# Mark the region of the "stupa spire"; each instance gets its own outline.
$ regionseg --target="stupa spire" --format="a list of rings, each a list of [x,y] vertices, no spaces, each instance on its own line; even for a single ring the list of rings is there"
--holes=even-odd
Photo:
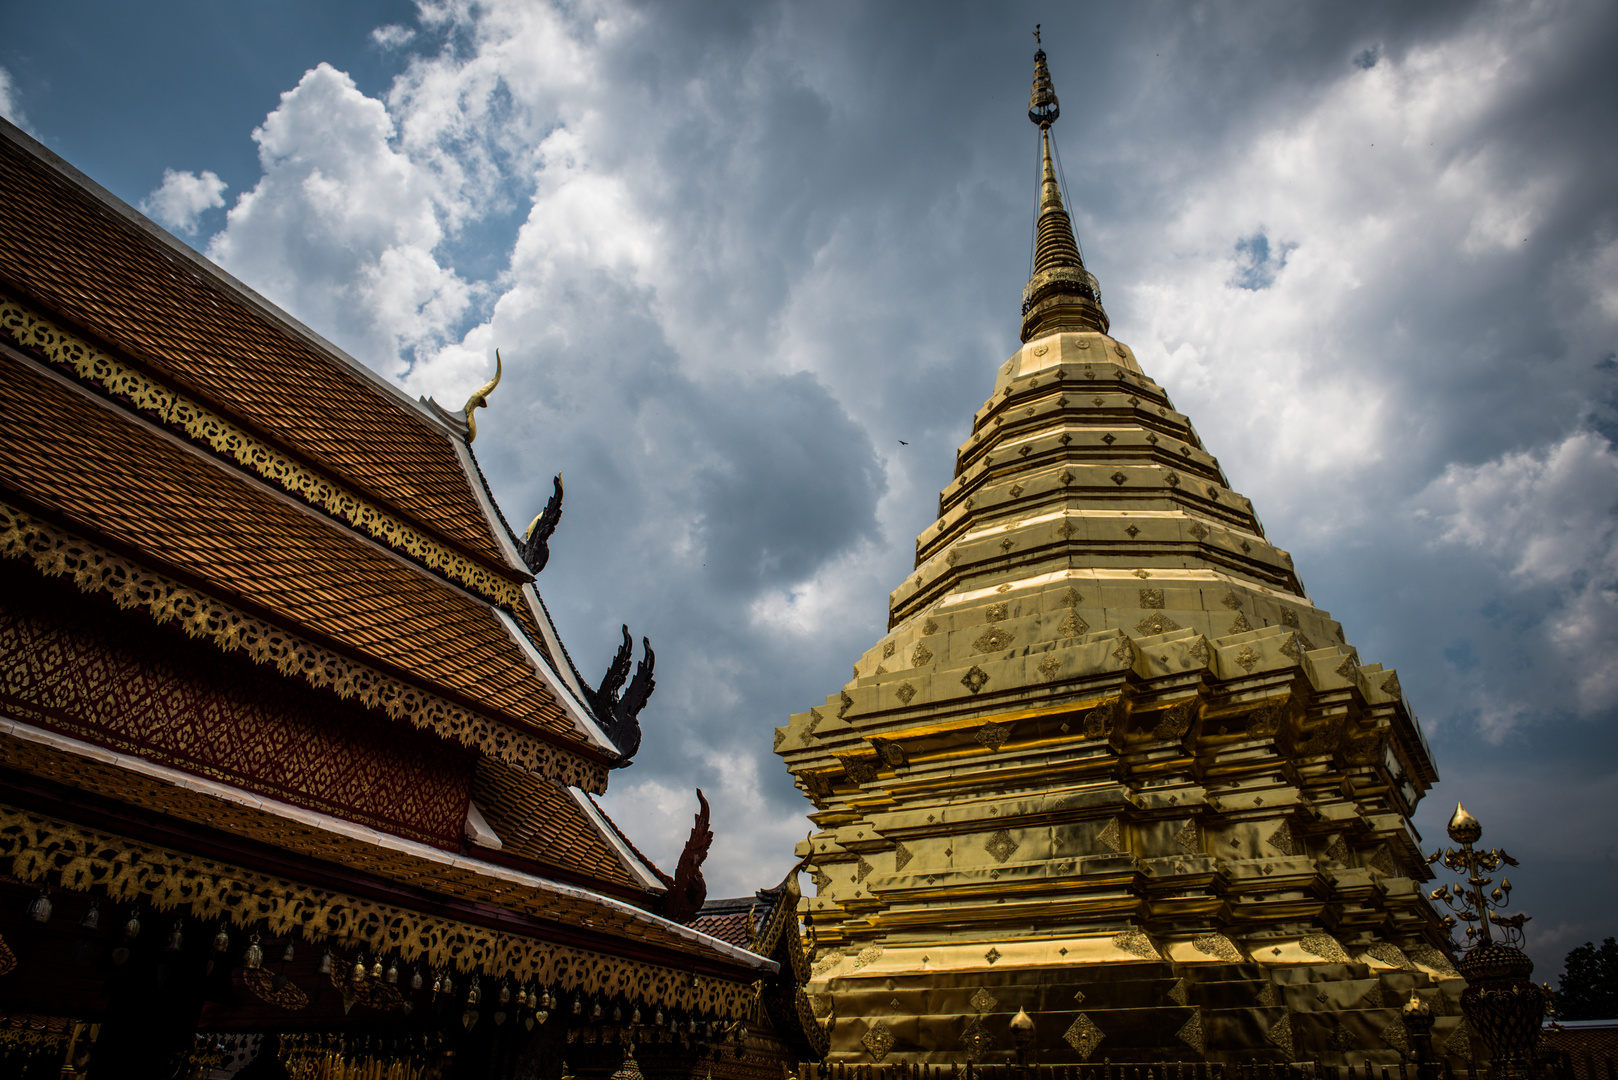
[[[1025,290],[1022,303],[1023,323],[1021,337],[1023,341],[1061,331],[1107,331],[1110,322],[1099,300],[1098,281],[1085,269],[1063,201],[1054,164],[1049,129],[1060,115],[1058,98],[1054,90],[1043,49],[1037,47],[1028,118],[1041,129],[1042,174],[1033,271]],[[1036,25],[1036,45],[1040,34]]]

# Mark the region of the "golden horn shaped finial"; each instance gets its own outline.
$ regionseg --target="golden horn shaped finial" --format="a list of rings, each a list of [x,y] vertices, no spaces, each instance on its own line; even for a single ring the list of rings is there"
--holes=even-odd
[[[487,397],[498,385],[502,376],[502,363],[499,350],[496,350],[497,370],[493,379],[473,393],[462,410],[468,427],[467,442],[472,442],[476,435],[476,424],[474,412],[478,407],[487,407]]]

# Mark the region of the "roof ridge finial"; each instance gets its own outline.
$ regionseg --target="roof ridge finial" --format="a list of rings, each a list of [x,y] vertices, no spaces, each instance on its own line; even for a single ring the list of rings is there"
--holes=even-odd
[[[502,376],[502,363],[499,350],[496,348],[497,368],[494,378],[473,393],[461,411],[468,427],[467,442],[471,443],[475,438],[477,429],[474,414],[477,408],[487,406],[487,397],[498,385]]]

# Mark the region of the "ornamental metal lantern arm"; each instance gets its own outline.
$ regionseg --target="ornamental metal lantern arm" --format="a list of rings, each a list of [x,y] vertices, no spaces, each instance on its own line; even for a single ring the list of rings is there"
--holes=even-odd
[[[1502,849],[1474,849],[1473,844],[1481,837],[1481,825],[1459,803],[1448,827],[1450,837],[1461,844],[1461,848],[1436,851],[1427,859],[1430,865],[1439,862],[1465,880],[1440,886],[1429,894],[1429,900],[1443,903],[1453,914],[1443,916],[1440,921],[1447,931],[1461,922],[1468,923],[1466,934],[1470,944],[1490,944],[1495,939],[1490,927],[1500,927],[1502,939],[1520,945],[1528,916],[1520,913],[1509,916],[1498,914],[1510,905],[1511,882],[1504,877],[1495,888],[1492,874],[1503,865],[1518,866],[1518,862]]]

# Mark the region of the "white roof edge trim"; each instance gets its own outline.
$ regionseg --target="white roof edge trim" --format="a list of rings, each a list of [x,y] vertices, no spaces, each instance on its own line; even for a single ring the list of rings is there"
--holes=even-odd
[[[625,843],[587,794],[575,787],[567,786],[565,790],[580,807],[613,849],[627,870],[641,881],[644,888],[651,892],[666,893],[668,888]]]
[[[533,583],[523,585],[522,594],[552,656],[562,656],[564,652],[559,635],[537,593],[537,589]],[[573,690],[575,699],[588,714],[585,689],[570,665],[563,662],[560,667],[552,666],[558,677]]]
[[[582,702],[562,683],[558,681],[559,677],[509,613],[491,605],[490,610],[496,614],[513,639],[529,658],[531,665],[553,695],[561,702],[573,721],[576,729],[586,736],[597,748],[614,757],[621,756],[616,747],[595,722]]]
[[[311,811],[131,755],[121,754],[23,723],[0,714],[0,734],[118,767],[152,779],[362,841],[375,846],[447,866],[459,864],[473,868],[478,873],[516,887],[544,890],[568,898],[588,901],[666,930],[693,943],[702,944],[764,972],[778,971],[777,963],[611,896],[443,850],[328,815]]]
[[[511,539],[507,529],[493,503],[490,495],[478,474],[478,470],[472,459],[470,447],[457,436],[447,436],[459,460],[470,487],[483,513],[491,533],[511,567],[524,573],[528,572],[519,552]]]

